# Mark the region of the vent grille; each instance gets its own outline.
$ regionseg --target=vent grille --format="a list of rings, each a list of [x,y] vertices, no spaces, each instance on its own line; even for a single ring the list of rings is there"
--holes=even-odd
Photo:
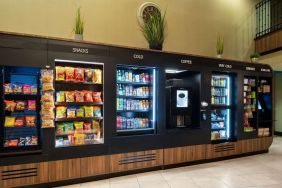
[[[129,156],[125,157],[120,160],[119,161],[119,165],[129,164],[132,163],[145,162],[152,161],[156,160],[156,155],[155,153],[153,154],[145,154],[139,155]]]
[[[230,151],[235,150],[235,144],[233,143],[227,143],[229,144],[219,145],[214,146],[214,152],[219,152]]]
[[[37,176],[38,171],[37,168],[25,168],[27,169],[22,169],[12,170],[2,171],[2,180],[7,180],[23,178],[32,177]]]

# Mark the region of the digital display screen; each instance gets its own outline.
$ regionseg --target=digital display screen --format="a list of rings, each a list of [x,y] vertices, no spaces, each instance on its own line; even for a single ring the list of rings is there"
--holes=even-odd
[[[176,107],[179,108],[187,108],[188,106],[188,90],[177,90],[176,93]]]

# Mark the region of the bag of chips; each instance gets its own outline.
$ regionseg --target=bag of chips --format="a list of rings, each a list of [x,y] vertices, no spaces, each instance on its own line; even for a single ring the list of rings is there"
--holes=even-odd
[[[26,105],[26,101],[16,101],[16,110],[20,111],[25,110]]]
[[[19,140],[15,139],[11,140],[9,140],[8,147],[17,147],[19,142]]]
[[[44,93],[41,97],[41,101],[44,102],[52,102],[53,103],[54,102],[53,93],[51,92],[44,92]]]
[[[60,66],[56,66],[55,68],[56,72],[56,79],[57,81],[61,81],[65,80],[65,68]]]
[[[92,82],[93,76],[93,69],[85,69],[85,81],[88,82]]]
[[[11,116],[7,116],[6,115],[5,120],[4,126],[7,127],[14,127],[15,123],[15,117]]]
[[[74,144],[77,145],[81,145],[85,143],[84,140],[85,138],[85,134],[74,134]]]
[[[84,101],[87,102],[93,102],[92,91],[84,91]]]
[[[85,107],[81,106],[77,108],[76,111],[76,117],[84,117],[84,108]]]
[[[23,85],[18,84],[14,84],[12,85],[13,91],[13,93],[23,93],[23,90],[21,89],[23,89],[22,86]]]
[[[31,94],[37,94],[38,91],[37,86],[38,85],[32,85],[31,88]]]
[[[5,109],[6,111],[10,111],[13,112],[15,110],[16,104],[14,101],[4,100],[5,105]]]
[[[66,81],[73,81],[74,79],[74,68],[72,67],[65,67],[65,69]]]
[[[54,90],[53,83],[43,83],[42,86],[42,90],[45,91],[53,91]]]
[[[42,127],[54,127],[54,123],[53,119],[46,119],[42,120]]]
[[[93,82],[99,84],[103,83],[102,82],[102,70],[100,69],[94,69],[93,73],[94,71],[93,76]]]
[[[102,102],[101,96],[101,92],[93,92],[93,102],[97,102],[98,103]]]
[[[54,114],[53,109],[42,109],[41,112],[41,119],[43,120],[50,119],[54,119]]]
[[[32,144],[32,137],[29,137],[29,136],[25,138],[25,145],[28,146]]]
[[[53,83],[53,70],[42,69],[41,72],[41,77],[42,83]]]
[[[83,128],[85,132],[90,132],[92,130],[91,127],[91,123],[89,122],[84,122],[83,127]]]
[[[65,92],[63,91],[59,91],[57,92],[56,93],[56,101],[59,102],[65,102]]]
[[[4,92],[5,94],[9,94],[13,93],[12,84],[8,83],[4,84]]]
[[[36,136],[32,136],[31,141],[31,145],[38,145],[38,137]]]
[[[28,110],[36,110],[36,100],[28,100]]]
[[[54,103],[50,102],[46,102],[42,103],[42,104],[41,108],[47,110],[51,108],[54,108]]]
[[[25,145],[25,141],[26,141],[25,137],[20,137],[18,144],[18,146],[24,146]]]
[[[82,68],[75,68],[74,71],[74,75],[75,81],[82,82],[84,81],[84,69]]]
[[[27,126],[35,126],[36,124],[36,116],[25,116],[26,127]]]
[[[63,134],[64,132],[64,123],[56,123],[56,134],[59,135]]]
[[[24,84],[23,87],[23,94],[31,94],[31,86],[27,84]]]
[[[74,123],[72,122],[64,122],[64,133],[70,134],[74,132]]]
[[[101,107],[99,106],[93,106],[93,113],[94,117],[101,117],[102,115],[101,111]]]
[[[80,91],[75,91],[75,101],[78,102],[84,102],[84,92]]]
[[[19,127],[24,126],[24,117],[16,117],[15,122],[15,127]]]
[[[77,133],[82,133],[83,131],[83,122],[79,122],[75,121],[74,124],[76,134]]]
[[[99,121],[95,120],[93,120],[92,123],[92,128],[95,133],[100,132],[100,125]]]
[[[57,106],[56,109],[56,118],[66,118],[66,107],[64,106]]]
[[[74,107],[68,107],[67,110],[67,118],[75,118],[76,116],[76,108]]]
[[[66,102],[75,102],[75,92],[73,91],[66,91],[65,94],[65,98]]]
[[[85,117],[93,117],[93,106],[84,106],[85,113]]]

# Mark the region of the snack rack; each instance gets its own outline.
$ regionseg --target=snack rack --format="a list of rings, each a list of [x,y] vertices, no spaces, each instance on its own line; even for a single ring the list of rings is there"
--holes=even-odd
[[[40,150],[40,90],[40,68],[24,67],[17,67],[5,66],[1,67],[2,71],[2,83],[3,87],[2,94],[2,112],[3,116],[2,123],[1,139],[1,143],[3,143],[3,152],[14,152],[31,151]]]
[[[55,143],[56,147],[63,147],[94,144],[100,144],[104,143],[103,109],[103,64],[101,63],[59,60],[55,60],[54,84],[55,88],[55,127],[56,141]]]

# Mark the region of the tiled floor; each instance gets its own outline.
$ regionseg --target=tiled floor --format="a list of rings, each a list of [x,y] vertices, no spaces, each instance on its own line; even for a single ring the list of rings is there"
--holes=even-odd
[[[155,171],[151,172],[131,175],[86,183],[67,186],[64,187],[69,188],[143,188],[243,188],[247,187],[256,188],[282,188],[282,137],[275,137],[274,142],[270,149],[270,153],[246,157],[198,165],[184,167],[166,170]]]

